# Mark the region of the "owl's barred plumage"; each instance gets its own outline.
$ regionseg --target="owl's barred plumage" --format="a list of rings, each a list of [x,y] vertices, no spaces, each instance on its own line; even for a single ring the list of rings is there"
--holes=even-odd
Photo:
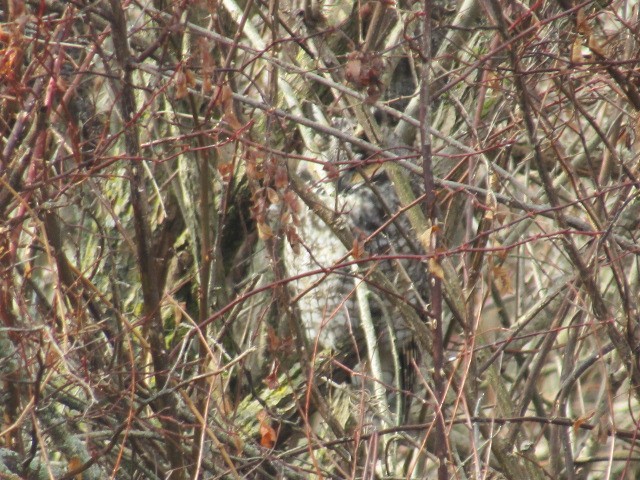
[[[299,296],[297,307],[301,322],[311,344],[317,343],[320,348],[334,348],[352,346],[364,356],[365,348],[360,332],[361,320],[355,288],[359,281],[367,281],[369,306],[382,356],[390,351],[389,325],[397,346],[408,344],[409,330],[388,297],[389,293],[382,290],[370,280],[370,269],[376,269],[385,275],[408,302],[415,305],[419,304],[418,297],[426,299],[426,268],[419,259],[395,259],[420,252],[411,240],[415,237],[405,216],[400,213],[400,205],[393,186],[386,173],[381,169],[370,180],[349,184],[343,176],[338,184],[320,183],[314,189],[326,206],[334,209],[336,215],[342,215],[363,250],[358,259],[358,272],[353,269],[353,251],[346,248],[325,222],[305,206],[301,212],[298,230],[302,245],[297,255],[289,247],[284,255],[288,276],[295,278],[291,283],[294,294]]]

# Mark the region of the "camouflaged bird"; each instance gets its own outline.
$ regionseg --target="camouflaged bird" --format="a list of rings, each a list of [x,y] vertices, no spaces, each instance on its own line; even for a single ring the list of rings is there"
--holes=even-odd
[[[294,295],[298,295],[297,310],[303,327],[311,344],[317,343],[320,348],[344,349],[352,347],[358,349],[359,355],[364,355],[366,350],[362,341],[360,311],[355,289],[358,282],[367,281],[368,301],[382,357],[391,350],[390,331],[398,348],[406,345],[410,339],[409,330],[386,293],[373,283],[368,272],[375,268],[383,273],[408,302],[414,305],[425,304],[427,279],[425,265],[414,255],[420,252],[412,240],[415,236],[408,221],[400,211],[400,205],[393,185],[383,168],[379,168],[364,180],[361,172],[351,168],[344,172],[337,181],[315,180],[312,174],[303,171],[302,176],[325,205],[344,218],[358,244],[364,248],[358,258],[359,268],[357,272],[353,270],[353,249],[347,249],[326,223],[305,205],[299,215],[298,235],[302,245],[297,254],[288,246],[285,252],[285,267],[292,280],[291,285]],[[400,259],[412,254],[412,259]]]

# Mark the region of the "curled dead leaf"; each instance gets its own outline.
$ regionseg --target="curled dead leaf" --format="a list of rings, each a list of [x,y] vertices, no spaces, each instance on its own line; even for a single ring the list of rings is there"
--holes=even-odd
[[[273,390],[279,387],[278,374],[280,363],[277,359],[274,360],[269,374],[263,379],[263,383],[265,383],[269,389]]]
[[[175,87],[175,93],[174,97],[177,101],[186,97],[188,93],[187,77],[183,70],[179,70],[175,75],[174,79]]]
[[[69,459],[67,467],[69,472],[77,469],[81,467],[83,464],[82,460],[75,456]],[[82,480],[83,478],[83,473],[79,473],[74,476],[75,480]]]
[[[574,433],[578,431],[582,425],[589,421],[595,414],[595,412],[591,412],[591,413],[584,416],[580,417],[574,421],[573,426]]]
[[[278,165],[276,168],[274,178],[274,186],[278,189],[283,189],[287,187],[289,183],[288,175],[286,168],[282,165]]]
[[[588,46],[590,50],[598,56],[601,57],[605,57],[605,52],[603,48],[593,34],[588,37]]]
[[[359,259],[363,257],[364,253],[364,240],[361,235],[354,237],[351,253],[354,259]]]
[[[264,222],[258,222],[257,226],[258,230],[258,235],[261,240],[265,240],[269,239],[273,237],[273,232],[270,226]]]
[[[585,13],[584,8],[579,8],[576,14],[576,29],[578,33],[585,35],[591,35],[592,31],[591,27],[588,22]]]
[[[511,280],[511,276],[510,272],[506,267],[497,265],[492,268],[492,270],[494,281],[497,288],[501,295],[505,295],[509,294],[513,292],[513,286]]]
[[[349,55],[345,69],[345,76],[347,80],[361,88],[374,86],[381,87],[381,76],[384,70],[384,61],[379,54],[370,52],[364,52],[355,51]]]
[[[427,252],[431,251],[432,247],[432,239],[433,235],[438,233],[440,231],[440,227],[436,225],[426,229],[419,237],[419,240],[425,251]]]
[[[261,410],[256,416],[260,423],[259,427],[260,439],[260,445],[266,448],[274,448],[277,438],[277,433],[271,425],[271,420],[265,410]]]
[[[218,170],[223,180],[223,181],[228,183],[231,179],[234,170],[234,166],[233,163],[222,163],[218,165]]]
[[[576,63],[580,63],[583,61],[582,48],[582,39],[577,36],[572,45],[571,50],[571,62],[575,64]]]
[[[300,244],[301,246],[301,240],[295,228],[288,224],[285,230],[286,237],[295,255],[299,255],[301,251]]]
[[[272,205],[276,205],[280,203],[280,197],[276,191],[272,188],[268,187],[266,189],[267,196],[269,201]]]
[[[221,108],[223,112],[223,119],[235,130],[240,130],[242,126],[241,122],[237,118],[233,103],[233,92],[228,85],[223,85],[214,91],[212,104]]]
[[[441,280],[445,279],[444,278],[444,271],[441,266],[438,260],[437,259],[433,257],[429,259],[428,264],[429,273],[433,276]]]

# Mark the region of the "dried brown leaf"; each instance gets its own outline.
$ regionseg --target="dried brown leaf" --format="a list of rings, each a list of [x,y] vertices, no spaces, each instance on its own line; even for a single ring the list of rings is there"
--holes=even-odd
[[[257,226],[259,238],[262,240],[267,240],[273,237],[273,232],[270,226],[264,222],[258,222]]]
[[[441,280],[445,279],[444,278],[444,271],[439,262],[437,259],[433,257],[429,259],[428,264],[429,273],[435,277]]]

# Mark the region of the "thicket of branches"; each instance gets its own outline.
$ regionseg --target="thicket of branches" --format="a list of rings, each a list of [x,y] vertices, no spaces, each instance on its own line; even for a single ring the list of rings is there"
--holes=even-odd
[[[0,478],[432,478],[447,479],[637,478],[639,474],[640,351],[638,242],[640,218],[640,27],[637,1],[426,0],[422,2],[278,0],[41,1],[2,0],[0,122],[2,161],[0,168],[0,409]],[[307,292],[297,292],[283,256],[307,248],[300,216],[316,214],[318,227],[351,255],[314,273],[318,289],[332,274],[348,277],[359,300],[387,297],[391,322],[408,326],[412,340],[396,357],[409,381],[383,382],[363,339],[326,350],[305,335],[298,304]],[[410,253],[390,238],[387,252],[373,251],[374,239],[351,227],[341,199],[318,195],[333,185],[358,182],[371,189],[382,171],[397,210],[387,214],[414,248]],[[404,300],[408,294],[382,260],[399,270],[421,268],[426,278],[421,308]]]

